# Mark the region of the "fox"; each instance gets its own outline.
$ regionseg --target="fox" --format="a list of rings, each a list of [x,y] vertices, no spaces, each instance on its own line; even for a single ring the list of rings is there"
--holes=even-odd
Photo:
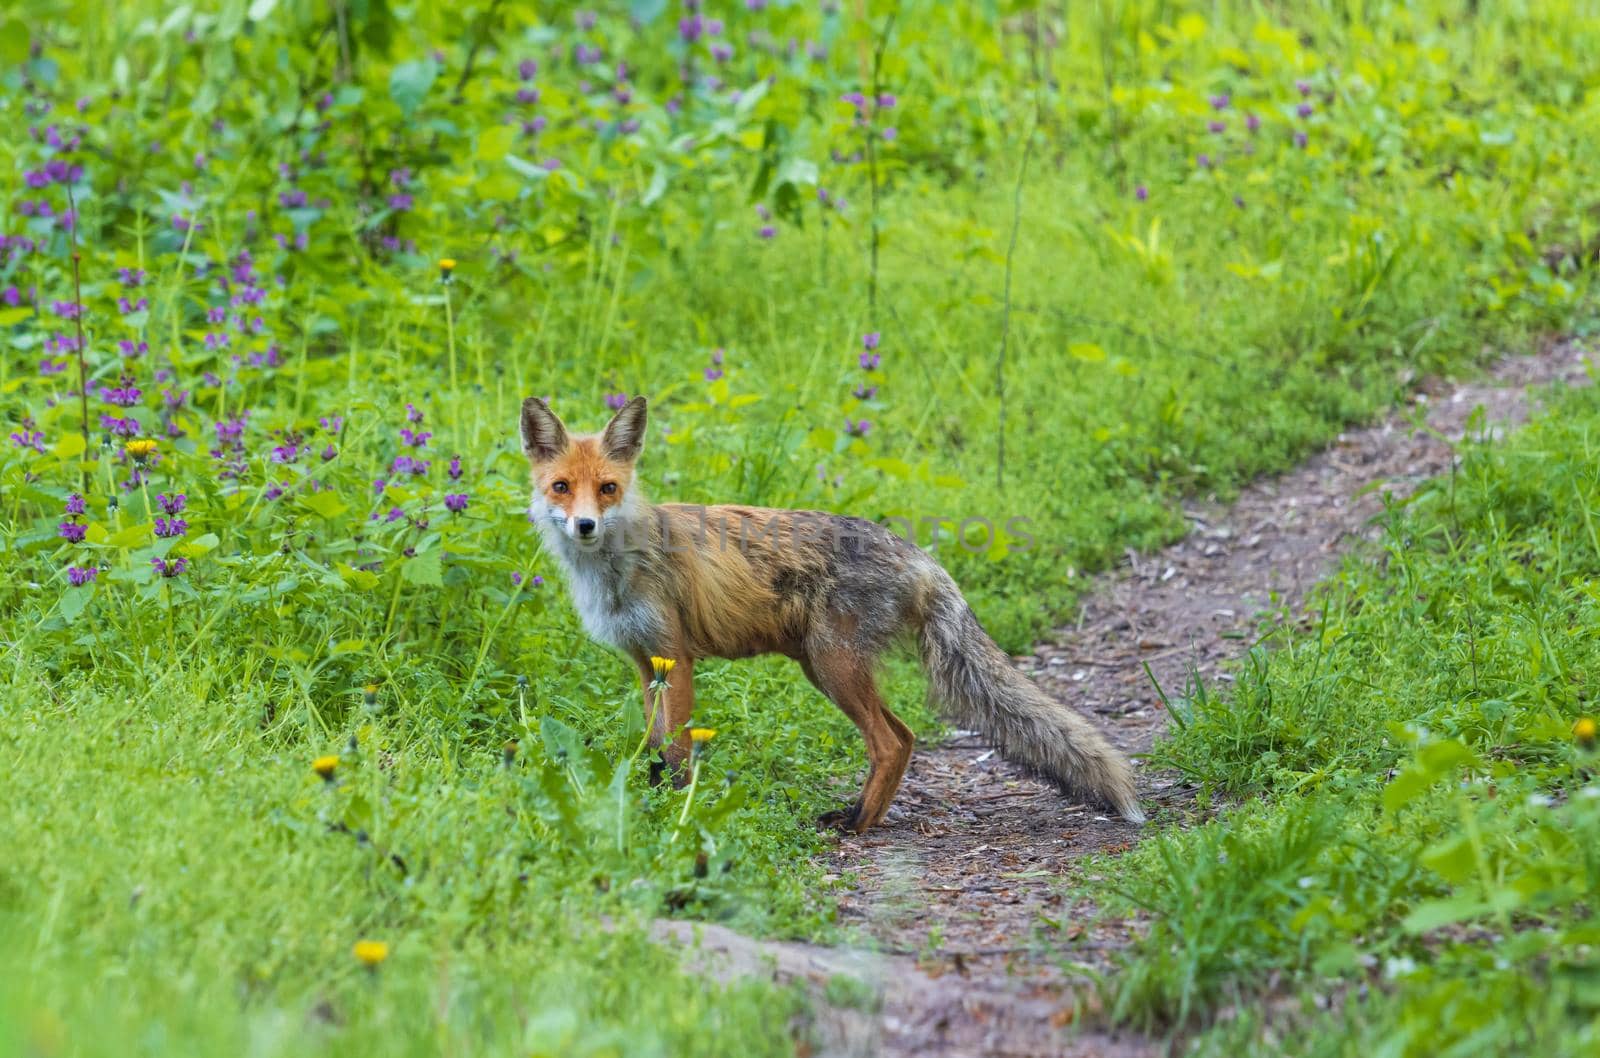
[[[637,395],[623,405],[599,433],[573,435],[544,398],[528,397],[521,406],[520,437],[531,470],[530,518],[564,573],[568,592],[587,633],[635,662],[643,690],[654,781],[687,782],[695,664],[709,658],[734,659],[777,653],[797,661],[806,678],[856,725],[865,743],[869,770],[855,802],[821,817],[818,825],[859,834],[883,822],[913,755],[914,733],[888,706],[876,684],[880,660],[895,644],[914,639],[928,680],[930,700],[943,718],[988,736],[1003,756],[1057,785],[1064,793],[1105,806],[1132,823],[1144,822],[1130,764],[1082,714],[1041,692],[986,633],[954,580],[929,553],[874,521],[822,512],[733,505],[652,504],[639,484],[638,465],[647,432],[647,400]],[[653,657],[675,661],[661,704],[652,705]]]

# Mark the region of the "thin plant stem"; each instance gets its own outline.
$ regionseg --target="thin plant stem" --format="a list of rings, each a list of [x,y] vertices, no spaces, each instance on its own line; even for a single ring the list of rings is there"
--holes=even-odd
[[[453,310],[451,294],[451,284],[447,278],[444,283],[444,293],[447,328],[447,345],[449,358],[450,380],[453,408],[459,410],[459,392],[457,372],[457,356],[453,318]]]
[[[69,182],[66,188],[72,222],[69,228],[72,248],[71,257],[73,273],[75,312],[74,319],[77,342],[77,357],[79,369],[79,387],[81,418],[80,428],[84,449],[80,456],[80,474],[84,493],[89,493],[90,476],[88,466],[89,442],[89,415],[87,393],[86,343],[82,319],[84,308],[81,291],[81,257],[77,243],[78,218],[72,188]]]
[[[1011,310],[1011,296],[1014,255],[1019,231],[1024,181],[1041,115],[1042,103],[1037,97],[1034,116],[1026,139],[1014,189],[1012,225],[1005,259],[1002,322],[999,353],[996,362],[996,392],[998,403],[996,486],[1003,490],[1004,480],[1006,405],[1005,370],[1008,351]]]

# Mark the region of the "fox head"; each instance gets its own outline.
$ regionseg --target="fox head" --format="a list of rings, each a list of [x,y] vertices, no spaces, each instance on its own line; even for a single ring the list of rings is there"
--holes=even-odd
[[[540,528],[556,530],[578,543],[596,543],[604,537],[610,527],[625,518],[638,492],[633,488],[634,466],[643,445],[647,417],[646,398],[637,395],[618,411],[600,434],[573,436],[542,398],[526,398],[521,413],[521,439],[532,470],[532,498],[529,512]]]

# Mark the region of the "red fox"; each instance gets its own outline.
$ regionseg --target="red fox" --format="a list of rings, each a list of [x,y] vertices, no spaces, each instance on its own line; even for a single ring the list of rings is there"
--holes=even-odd
[[[644,687],[650,743],[660,751],[658,766],[684,781],[682,765],[689,758],[694,666],[698,660],[780,653],[798,661],[808,679],[856,724],[864,738],[870,767],[856,803],[819,821],[857,834],[882,821],[909,764],[914,734],[886,705],[874,682],[875,663],[899,639],[916,635],[932,698],[946,717],[990,736],[1006,758],[1030,767],[1066,790],[1114,809],[1129,821],[1143,822],[1130,765],[1083,716],[1039,691],[985,633],[952,578],[926,552],[881,526],[862,519],[815,512],[732,506],[651,505],[636,483],[636,464],[646,435],[646,400],[635,396],[595,435],[572,436],[543,399],[527,398],[521,409],[521,438],[532,469],[531,517],[566,573],[571,596],[589,634],[633,659]],[[675,659],[663,710],[650,717],[651,656]]]

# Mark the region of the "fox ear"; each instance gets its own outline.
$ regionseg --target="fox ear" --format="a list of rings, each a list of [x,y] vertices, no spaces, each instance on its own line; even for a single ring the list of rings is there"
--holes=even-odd
[[[643,396],[635,396],[616,414],[604,430],[600,446],[609,458],[626,463],[631,463],[639,456],[644,440],[647,417],[647,402]]]
[[[546,462],[553,459],[567,448],[568,436],[564,425],[542,398],[530,397],[523,402],[521,413],[521,435],[524,452],[535,462]]]

